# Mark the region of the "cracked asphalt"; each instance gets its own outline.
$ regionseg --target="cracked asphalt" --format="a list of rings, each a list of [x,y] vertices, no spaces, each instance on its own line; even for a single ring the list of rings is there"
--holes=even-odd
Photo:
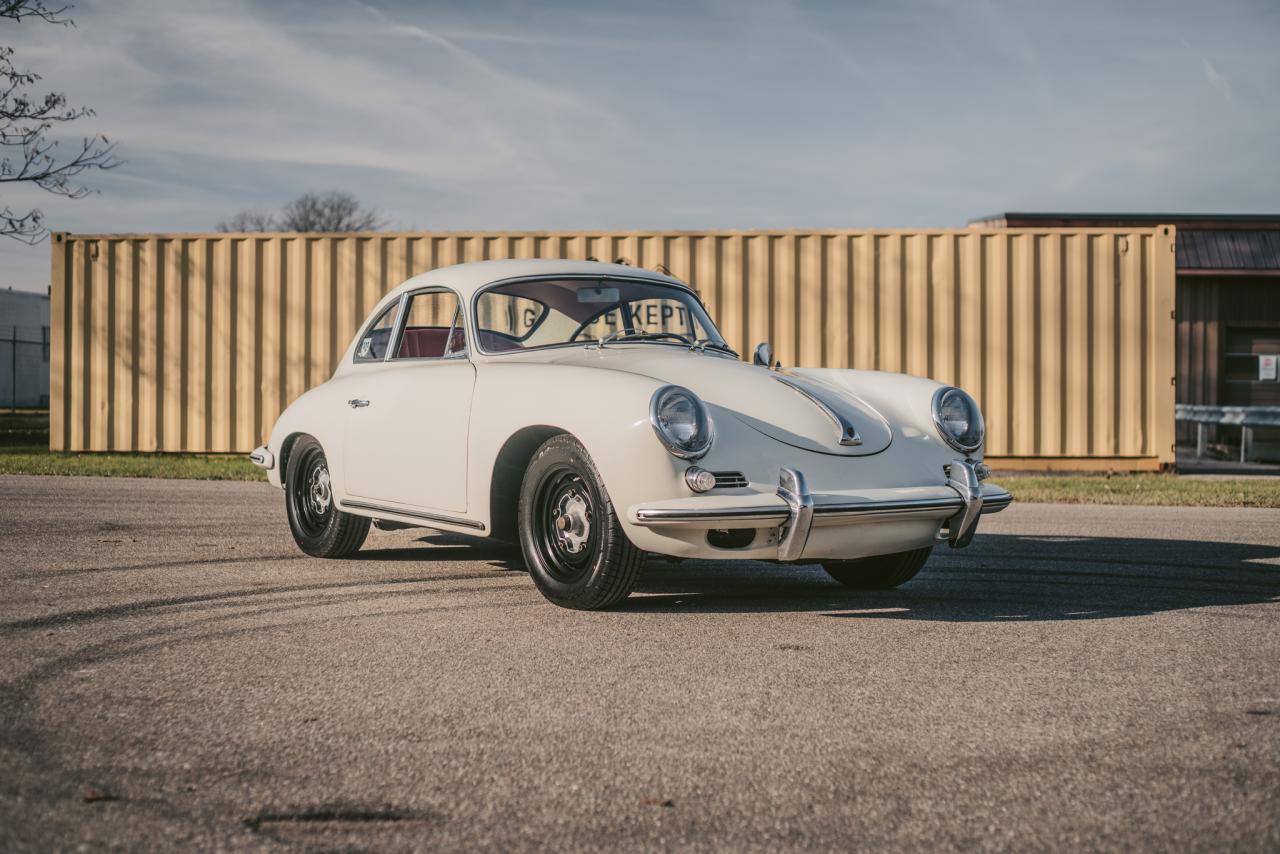
[[[1275,850],[1280,847],[1280,511],[1019,505],[986,520],[970,550],[938,549],[918,579],[897,592],[843,591],[814,566],[650,561],[639,594],[611,613],[566,612],[541,600],[510,548],[417,530],[372,534],[357,560],[325,561],[302,556],[289,539],[281,493],[263,484],[7,476],[0,478],[0,842],[2,850],[145,849],[249,850],[810,849],[1094,849]]]

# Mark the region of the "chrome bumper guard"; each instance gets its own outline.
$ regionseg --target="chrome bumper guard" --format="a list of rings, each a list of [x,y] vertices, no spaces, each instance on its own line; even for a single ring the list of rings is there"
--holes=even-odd
[[[978,521],[982,513],[984,502],[982,486],[973,462],[957,459],[943,469],[948,476],[948,485],[957,492],[963,503],[962,510],[947,521],[948,543],[952,548],[961,548],[967,546],[975,533]]]
[[[779,540],[779,560],[794,560],[800,558],[808,539],[815,510],[814,502],[808,490],[803,474],[795,469],[783,467],[780,472],[780,483],[776,494],[788,504],[788,518]]]
[[[802,556],[812,527],[848,524],[873,518],[947,513],[940,537],[956,548],[966,547],[972,539],[981,515],[1001,511],[1012,502],[1012,496],[1004,489],[985,493],[978,472],[980,464],[967,460],[956,460],[944,467],[948,485],[956,494],[951,497],[841,503],[816,503],[808,490],[803,473],[793,468],[781,468],[777,493],[786,506],[691,509],[643,508],[636,513],[636,522],[646,527],[713,527],[736,528],[777,526],[781,528],[778,551],[779,560],[798,560]]]

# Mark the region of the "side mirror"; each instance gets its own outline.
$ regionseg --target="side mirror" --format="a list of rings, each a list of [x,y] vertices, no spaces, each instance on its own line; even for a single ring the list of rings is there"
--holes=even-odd
[[[762,342],[756,347],[753,357],[753,364],[770,368],[773,363],[773,352],[771,346],[768,342]]]

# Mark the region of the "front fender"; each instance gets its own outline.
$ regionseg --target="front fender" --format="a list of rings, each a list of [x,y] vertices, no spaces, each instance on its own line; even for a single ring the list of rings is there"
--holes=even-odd
[[[346,383],[342,376],[336,376],[328,381],[307,391],[289,405],[277,419],[267,443],[267,448],[274,455],[275,465],[267,471],[268,480],[273,486],[281,487],[284,479],[289,446],[298,435],[307,434],[317,438],[329,459],[330,475],[336,495],[345,495],[345,490],[342,475],[344,468],[336,459],[342,452],[346,426]]]
[[[519,363],[500,364],[482,363],[478,367],[470,424],[469,517],[490,525],[491,488],[494,462],[507,440],[524,428],[537,425],[556,428],[574,436],[586,448],[601,475],[613,504],[621,513],[631,504],[654,497],[689,493],[682,480],[687,463],[672,456],[659,442],[648,419],[651,394],[665,383],[646,376],[574,366]]]

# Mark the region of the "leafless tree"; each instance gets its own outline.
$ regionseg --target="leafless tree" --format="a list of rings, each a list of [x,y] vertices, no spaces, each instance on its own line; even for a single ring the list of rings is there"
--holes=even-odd
[[[286,232],[352,232],[381,230],[387,223],[377,210],[363,207],[353,195],[338,190],[325,193],[307,193],[286,204],[278,216],[250,210],[243,211],[217,225],[217,230],[227,232],[281,231]]]
[[[220,232],[269,232],[282,230],[273,214],[250,210],[243,210],[232,217],[217,224],[216,230]]]
[[[39,95],[30,91],[41,79],[39,74],[15,66],[13,48],[0,45],[0,184],[27,182],[55,195],[76,199],[86,196],[92,191],[74,179],[86,170],[113,168],[121,163],[114,155],[114,145],[103,135],[86,137],[64,157],[58,150],[59,142],[50,135],[54,127],[93,115],[94,111],[87,107],[69,107],[65,94],[50,92]],[[37,207],[22,213],[0,202],[0,235],[35,244],[47,235],[43,213]],[[19,23],[28,18],[66,26],[74,23],[64,15],[71,6],[50,8],[41,0],[0,0],[0,19]]]
[[[322,194],[307,193],[287,204],[282,210],[280,224],[283,230],[302,232],[349,232],[377,230],[385,226],[385,222],[377,211],[363,208],[353,195],[347,193],[334,191]]]

